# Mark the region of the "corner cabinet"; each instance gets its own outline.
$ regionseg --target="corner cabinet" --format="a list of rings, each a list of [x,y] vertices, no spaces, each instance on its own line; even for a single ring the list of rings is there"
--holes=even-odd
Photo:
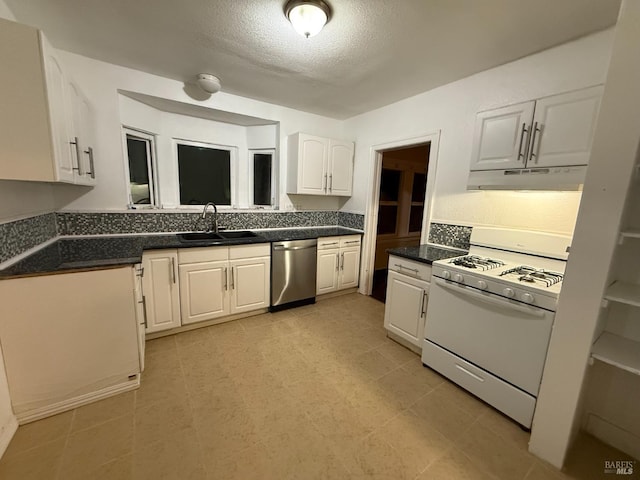
[[[339,237],[327,237],[318,239],[316,290],[316,294],[319,295],[357,287],[359,282],[360,254],[361,239],[359,234]]]
[[[429,265],[390,255],[389,260],[384,325],[388,332],[397,338],[413,346],[414,350],[421,349],[424,338],[424,332],[431,276],[431,266]]]
[[[603,86],[588,88],[483,112],[477,114],[470,171],[573,166],[587,165],[599,110]]]
[[[41,32],[36,29],[0,18],[0,63],[3,67],[0,71],[0,102],[3,106],[0,116],[0,179],[69,183],[83,185],[95,185],[93,112],[88,100],[79,89],[65,74],[53,49]]]
[[[287,193],[330,196],[352,196],[354,143],[346,141],[338,140],[315,136],[303,133],[296,133],[288,137],[288,170]]]

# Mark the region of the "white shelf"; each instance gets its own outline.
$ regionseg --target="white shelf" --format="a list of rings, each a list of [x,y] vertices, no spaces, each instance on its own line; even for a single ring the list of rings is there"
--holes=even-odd
[[[640,229],[638,228],[630,228],[620,232],[621,237],[626,238],[640,238]]]
[[[604,298],[611,301],[614,301],[640,307],[640,285],[616,281],[606,291]]]
[[[592,357],[606,363],[640,376],[640,342],[634,341],[627,338],[618,336],[608,332],[604,332],[595,343],[592,348]]]

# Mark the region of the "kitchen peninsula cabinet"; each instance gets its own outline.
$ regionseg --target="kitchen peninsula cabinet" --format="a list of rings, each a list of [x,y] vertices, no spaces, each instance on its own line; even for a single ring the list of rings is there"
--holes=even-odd
[[[359,235],[350,235],[339,237],[327,237],[318,240],[316,291],[317,295],[320,295],[345,289],[357,287],[359,282],[360,254],[360,249],[361,239]]]
[[[54,50],[41,32],[34,28],[0,18],[0,63],[3,67],[0,71],[0,101],[2,108],[0,115],[0,179],[67,183],[83,185],[95,185],[93,134],[93,112],[88,100],[64,72]]]
[[[599,110],[603,86],[593,87],[478,113],[476,120],[471,163],[471,171],[554,167],[587,165]]]
[[[303,133],[297,133],[288,137],[288,175],[287,192],[291,194],[302,194],[330,196],[352,196],[354,143],[351,142],[315,136]]]

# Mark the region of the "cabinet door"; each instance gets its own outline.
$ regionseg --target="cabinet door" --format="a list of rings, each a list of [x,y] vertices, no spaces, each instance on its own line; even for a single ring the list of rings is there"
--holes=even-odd
[[[328,139],[304,134],[299,134],[298,151],[298,186],[297,193],[302,194],[308,194],[325,195],[327,191],[328,174],[327,172],[328,150]]]
[[[388,274],[387,290],[384,325],[387,330],[421,348],[424,334],[424,327],[428,297],[428,283],[390,270]]]
[[[51,125],[58,181],[75,183],[75,147],[71,144],[72,138],[70,128],[72,114],[68,97],[67,84],[63,71],[58,61],[43,41],[44,57],[44,62],[47,80],[47,94],[50,112]]]
[[[180,298],[182,325],[221,317],[230,314],[229,292],[230,288],[228,274],[229,267],[227,261],[213,261],[183,265],[179,266],[180,278]]]
[[[138,339],[138,347],[140,370],[142,372],[144,371],[145,349],[145,335],[146,323],[145,298],[143,294],[142,279],[144,272],[142,265],[138,264],[133,268],[134,280],[134,299],[136,303],[136,316]]]
[[[360,251],[360,247],[349,248],[341,249],[340,254],[340,271],[338,288],[343,289],[357,287],[359,279]]]
[[[147,315],[147,333],[165,330],[181,326],[180,317],[179,291],[177,273],[177,250],[162,250],[160,251],[146,252],[143,256],[143,266],[144,270],[143,283],[143,290]]]
[[[328,249],[326,250],[319,250],[317,254],[317,263],[316,294],[319,295],[326,293],[332,292],[338,289],[338,279],[340,264],[340,249]]]
[[[534,101],[519,104],[480,113],[476,116],[476,121],[470,170],[489,170],[519,168],[523,168],[525,164],[526,148],[529,138],[529,132],[534,110]]]
[[[255,258],[231,261],[230,264],[231,311],[232,314],[251,311],[259,309],[268,308],[270,303],[270,257]]]
[[[529,152],[527,167],[575,166],[588,164],[592,142],[597,120],[603,87],[598,86],[586,89],[541,99],[536,102],[533,127],[534,131],[533,138]]]
[[[329,177],[328,182],[328,194],[338,196],[352,196],[353,171],[353,164],[354,144],[351,142],[343,142],[335,140],[329,140],[328,168]]]

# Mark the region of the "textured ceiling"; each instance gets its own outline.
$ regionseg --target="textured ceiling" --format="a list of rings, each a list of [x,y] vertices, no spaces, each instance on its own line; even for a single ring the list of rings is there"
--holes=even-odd
[[[18,20],[42,28],[56,47],[109,62],[187,82],[193,82],[195,74],[202,72],[214,73],[222,80],[222,91],[342,119],[356,115],[607,27],[615,24],[620,0],[329,0],[334,16],[321,33],[309,39],[299,36],[284,17],[282,0],[5,0]]]

